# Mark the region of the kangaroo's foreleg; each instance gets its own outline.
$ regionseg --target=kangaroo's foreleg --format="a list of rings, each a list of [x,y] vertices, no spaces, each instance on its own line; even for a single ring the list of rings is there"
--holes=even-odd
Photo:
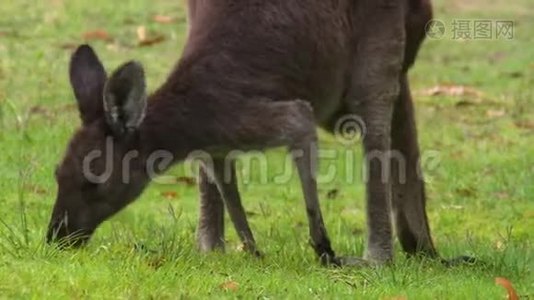
[[[215,181],[219,191],[222,196],[228,212],[240,239],[243,243],[246,251],[260,257],[260,253],[257,249],[254,237],[247,220],[246,213],[242,205],[237,183],[234,161],[227,165],[224,159],[214,159],[211,169],[212,175]]]
[[[317,163],[317,139],[315,119],[312,108],[307,102],[299,100],[287,101],[264,101],[260,100],[249,106],[243,106],[238,114],[234,116],[226,116],[232,120],[231,124],[238,124],[232,130],[233,134],[232,138],[234,142],[256,150],[284,146],[290,150],[299,173],[307,211],[311,243],[316,253],[324,264],[340,264],[331,246],[323,220],[318,198],[315,171]],[[235,226],[247,243],[253,241],[252,236],[249,230],[244,211],[240,207],[240,203],[234,176],[226,184],[221,177],[223,172],[216,162],[214,169],[217,182]]]

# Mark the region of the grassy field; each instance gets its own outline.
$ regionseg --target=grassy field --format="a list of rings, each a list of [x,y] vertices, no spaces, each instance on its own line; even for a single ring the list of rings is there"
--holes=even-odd
[[[239,251],[237,238],[228,221],[227,254],[198,254],[194,244],[198,197],[195,187],[184,183],[152,185],[136,203],[103,225],[87,248],[79,251],[59,252],[45,244],[43,239],[56,191],[52,173],[63,152],[69,137],[79,122],[67,76],[69,55],[74,46],[89,38],[109,69],[130,58],[139,59],[146,66],[150,88],[156,88],[179,57],[186,31],[184,6],[181,1],[155,0],[104,1],[58,0],[36,1],[3,1],[0,8],[0,298],[42,299],[85,298],[171,299],[184,298],[251,298],[450,299],[505,299],[507,290],[495,284],[495,277],[507,277],[524,299],[534,297],[534,10],[531,0],[510,0],[436,1],[436,17],[445,23],[446,36],[427,42],[411,75],[417,100],[417,112],[422,146],[427,162],[428,212],[436,243],[445,258],[466,253],[480,258],[485,264],[448,269],[434,262],[407,260],[397,248],[395,265],[386,267],[362,269],[327,269],[318,264],[308,243],[305,212],[297,179],[286,185],[260,184],[254,173],[251,182],[241,186],[244,202],[259,245],[266,255],[264,260],[253,259]],[[321,184],[320,192],[327,225],[335,248],[341,254],[362,255],[365,232],[363,183],[350,184],[342,175],[333,182]],[[454,19],[469,20],[490,20],[495,27],[499,20],[515,20],[513,39],[493,37],[489,40],[456,40],[452,34]],[[138,47],[140,26],[144,26],[150,39],[161,34],[166,40],[147,47]],[[282,151],[269,152],[273,176],[282,164]],[[322,147],[339,147],[332,137],[324,136]],[[174,23],[153,21],[156,15],[174,17]],[[185,171],[179,165],[171,174],[181,177]]]

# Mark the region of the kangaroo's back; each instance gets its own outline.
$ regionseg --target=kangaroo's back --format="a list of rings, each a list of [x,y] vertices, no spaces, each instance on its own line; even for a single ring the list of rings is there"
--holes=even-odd
[[[316,116],[320,123],[328,122],[343,107],[343,98],[347,91],[354,68],[354,58],[358,53],[358,45],[364,27],[378,28],[389,25],[385,21],[368,16],[367,1],[355,0],[189,0],[189,36],[178,71],[187,74],[175,77],[196,80],[198,85],[212,87],[216,97],[222,98],[226,92],[229,97],[266,98],[274,100],[284,100],[298,98],[305,99],[313,105]],[[432,15],[429,0],[407,0],[402,5],[406,11],[406,19],[395,26],[406,28],[405,70],[412,64],[424,37],[424,26]]]
[[[280,0],[262,1],[258,0],[246,1],[197,0],[189,2],[190,29],[188,40],[179,69],[187,69],[188,77],[198,79],[198,85],[213,87],[220,98],[222,89],[230,94],[235,90],[241,96],[252,98],[262,97],[277,100],[283,100],[299,98],[308,100],[313,104],[319,117],[329,115],[340,102],[344,91],[346,74],[350,65],[349,61],[353,48],[352,34],[353,27],[351,16],[354,6],[353,0]]]

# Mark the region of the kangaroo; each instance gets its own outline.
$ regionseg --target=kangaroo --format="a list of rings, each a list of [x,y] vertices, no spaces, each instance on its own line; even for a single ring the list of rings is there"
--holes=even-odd
[[[390,1],[386,0],[189,0],[189,36],[182,56],[164,84],[148,97],[143,67],[139,62],[130,61],[117,68],[109,77],[94,50],[88,45],[81,45],[71,56],[70,80],[79,109],[82,125],[72,137],[62,161],[56,171],[58,192],[47,235],[47,241],[67,240],[73,247],[85,244],[101,223],[136,199],[150,182],[147,166],[152,153],[163,150],[173,155],[171,163],[158,169],[158,173],[183,160],[193,151],[201,150],[210,154],[212,161],[203,165],[199,172],[201,208],[198,237],[201,250],[208,251],[224,247],[224,231],[223,216],[225,207],[247,251],[260,255],[241,203],[234,166],[225,169],[224,156],[232,150],[261,150],[283,146],[291,151],[300,178],[306,209],[312,246],[322,263],[339,265],[345,263],[332,249],[320,208],[315,173],[317,143],[316,124],[332,132],[338,120],[347,115],[359,115],[365,123],[367,131],[363,144],[365,154],[386,154],[392,149],[402,153],[406,161],[406,180],[401,182],[399,168],[392,163],[390,180],[382,179],[383,159],[370,160],[366,185],[368,236],[364,258],[366,262],[385,263],[393,259],[391,213],[394,217],[398,237],[405,253],[439,257],[432,241],[425,209],[424,184],[417,171],[419,155],[415,120],[407,75],[425,35],[425,25],[432,16],[429,0]],[[87,168],[94,174],[108,173],[107,179],[97,182],[86,177]],[[128,156],[127,182],[124,178],[124,156]],[[111,168],[102,156],[111,156]]]

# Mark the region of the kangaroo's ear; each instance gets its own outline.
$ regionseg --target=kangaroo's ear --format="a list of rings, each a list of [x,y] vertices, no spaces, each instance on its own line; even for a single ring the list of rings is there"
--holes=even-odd
[[[107,76],[105,69],[92,48],[87,45],[82,45],[72,54],[70,65],[70,80],[77,102],[82,122],[86,125],[97,119],[102,117],[103,113],[102,96]]]
[[[147,97],[146,94],[146,86],[144,70],[141,64],[135,61],[131,61],[119,67],[111,76],[107,82],[104,89],[104,111],[107,122],[115,136],[119,137],[129,132],[135,131],[139,126],[143,120],[145,114]]]

